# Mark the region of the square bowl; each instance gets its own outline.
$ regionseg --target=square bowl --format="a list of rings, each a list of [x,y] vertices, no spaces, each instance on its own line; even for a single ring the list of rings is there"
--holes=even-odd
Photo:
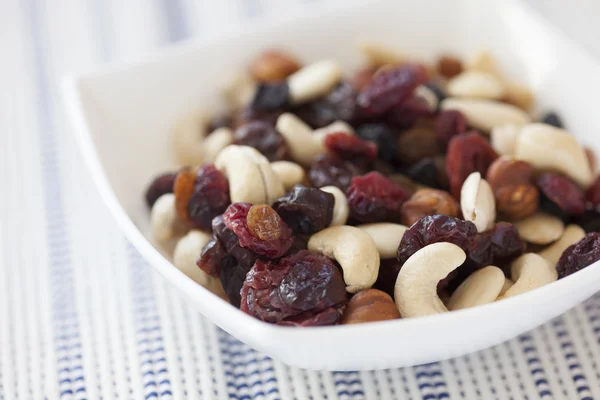
[[[598,263],[566,278],[525,294],[487,305],[428,317],[355,325],[296,329],[268,324],[248,316],[195,283],[173,266],[167,254],[163,254],[149,239],[149,214],[143,201],[144,189],[154,174],[177,167],[169,149],[169,138],[175,118],[196,108],[218,109],[223,72],[246,64],[253,55],[265,48],[278,47],[288,49],[307,62],[325,58],[336,58],[350,71],[360,60],[354,45],[359,38],[370,38],[426,59],[445,51],[465,56],[483,48],[492,49],[505,71],[532,87],[539,99],[540,106],[559,109],[570,129],[584,143],[600,153],[600,114],[596,112],[595,95],[600,92],[600,67],[594,59],[570,42],[519,1],[481,2],[476,0],[400,2],[396,0],[346,2],[343,6],[312,13],[305,12],[271,21],[257,21],[212,41],[182,43],[144,60],[108,67],[101,71],[66,78],[63,92],[80,147],[101,196],[129,240],[162,276],[186,295],[202,314],[229,333],[270,356],[292,365],[315,369],[362,370],[407,366],[450,358],[498,344],[545,322],[581,302],[598,290],[600,267]]]

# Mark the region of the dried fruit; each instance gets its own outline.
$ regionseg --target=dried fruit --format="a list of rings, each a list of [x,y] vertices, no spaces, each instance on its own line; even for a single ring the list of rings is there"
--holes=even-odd
[[[177,174],[173,187],[173,193],[175,194],[177,215],[180,220],[188,224],[190,223],[188,208],[189,201],[194,192],[194,186],[196,177],[196,173],[195,169],[188,167],[181,169]]]
[[[217,277],[219,274],[221,263],[227,255],[226,250],[220,241],[214,236],[205,246],[202,250],[201,254],[197,262],[197,266],[210,276]]]
[[[248,219],[249,212],[253,206],[247,203],[234,203],[228,207],[223,216],[223,221],[226,227],[235,233],[238,238],[240,246],[247,248],[260,255],[270,258],[277,258],[283,256],[291,246],[293,242],[292,234],[291,230],[284,221],[279,220],[279,216],[274,211],[266,213],[253,212],[250,217],[263,217],[268,219],[265,221]],[[265,233],[264,228],[268,226],[279,229],[277,232]],[[268,239],[264,240],[259,237],[276,237],[276,239]],[[255,229],[249,228],[251,224]],[[260,232],[260,236],[256,234]]]
[[[365,87],[358,95],[357,101],[364,114],[370,116],[380,116],[386,113],[409,98],[417,86],[425,82],[426,76],[425,69],[419,65],[405,65],[396,68],[392,68],[378,73],[370,84]]]
[[[388,125],[384,123],[369,123],[367,124],[363,124],[357,127],[356,132],[360,138],[373,142],[377,145],[379,158],[387,162],[392,163],[398,160],[398,146],[397,144],[394,130]]]
[[[279,82],[300,69],[300,63],[293,57],[287,53],[279,50],[270,50],[262,53],[251,62],[249,69],[254,79],[260,82]]]
[[[591,205],[596,206],[600,206],[600,177],[599,175],[587,191],[586,195],[586,199]]]
[[[248,210],[247,219],[248,229],[252,235],[262,240],[268,241],[277,240],[281,237],[283,228],[282,227],[283,222],[281,218],[274,209],[267,205],[254,205]]]
[[[349,161],[345,161],[333,154],[326,154],[316,158],[311,165],[309,173],[309,177],[312,185],[318,188],[325,186],[335,186],[345,191],[350,184],[353,177],[363,174],[365,170]]]
[[[193,193],[188,201],[187,208],[187,214],[193,227],[205,230],[210,230],[212,219],[218,215],[222,214],[230,203],[229,190],[228,182],[225,176],[211,164],[206,164],[198,170],[195,177]]]
[[[447,146],[450,140],[455,136],[467,132],[467,124],[466,119],[460,111],[454,110],[446,110],[439,113],[436,119],[435,130],[438,141],[445,146]]]
[[[372,288],[378,289],[388,294],[393,298],[394,294],[395,283],[399,272],[403,264],[399,262],[395,259],[382,259],[381,261],[377,279]]]
[[[283,110],[270,110],[270,111],[254,109],[253,107],[247,106],[238,111],[234,116],[233,121],[233,127],[236,128],[253,121],[265,121],[274,126],[278,118],[283,112]]]
[[[281,109],[289,104],[289,87],[285,81],[280,83],[264,83],[258,86],[251,105],[254,109],[265,111],[272,111]]]
[[[433,115],[429,104],[425,98],[415,95],[411,96],[400,104],[393,107],[390,111],[385,114],[384,119],[387,123],[398,129],[403,130],[410,128],[422,117],[429,117]]]
[[[365,175],[352,178],[350,187],[346,190],[346,194],[350,211],[350,217],[355,221],[363,223],[376,222],[399,222],[401,218],[400,210],[402,203],[408,199],[409,195],[408,191],[389,179],[377,172],[372,172]]]
[[[397,140],[399,159],[403,164],[413,164],[418,162],[425,158],[434,157],[442,154],[442,148],[439,143],[435,132],[431,129],[417,126],[402,133],[398,136]]]
[[[389,320],[401,318],[394,302],[390,296],[384,292],[376,289],[367,289],[355,294],[350,300],[344,312],[341,323],[344,324],[351,324]]]
[[[463,70],[463,65],[460,59],[450,55],[446,55],[439,58],[437,62],[437,69],[439,74],[447,78],[451,78],[455,76],[460,74]]]
[[[360,69],[353,74],[352,81],[352,85],[356,90],[360,91],[364,89],[368,85],[372,82],[374,74],[379,69],[376,67],[369,66]]]
[[[559,128],[564,128],[564,125],[561,118],[560,117],[556,112],[552,111],[550,111],[544,115],[541,122]]]
[[[377,155],[378,149],[377,145],[373,142],[367,141],[355,136],[340,132],[327,135],[325,138],[324,143],[325,147],[331,152],[337,155],[344,160],[347,160],[362,163],[362,161],[369,161],[375,159]]]
[[[349,121],[353,121],[356,115],[357,110],[356,99],[357,94],[354,88],[346,82],[342,82],[324,97],[302,105],[292,110],[292,112],[309,125],[315,129],[324,127],[338,120]]]
[[[567,248],[561,257],[556,267],[559,279],[563,278],[584,268],[599,260],[600,260],[600,233],[593,232],[595,233],[589,233],[581,240],[577,243]]]
[[[445,215],[435,215],[424,217],[415,223],[405,232],[398,249],[398,260],[400,264],[404,264],[409,257],[422,248],[432,243],[445,242],[453,243],[463,249],[468,249],[472,240],[477,234],[477,229],[473,223],[449,216]]]
[[[158,176],[154,178],[152,182],[146,191],[145,196],[146,203],[149,208],[152,208],[157,199],[164,194],[173,193],[173,188],[175,180],[177,173],[167,173]]]
[[[337,323],[341,317],[347,298],[344,281],[341,274],[333,262],[326,257],[305,250],[284,258],[278,264],[258,260],[247,275],[241,291],[241,310],[261,320],[282,325],[306,326],[317,325],[329,325]]]
[[[543,194],[551,201],[558,206],[563,213],[568,216],[577,216],[582,214],[585,210],[585,196],[581,189],[567,178],[559,174],[553,173],[543,173],[538,179],[537,184]]]
[[[234,134],[234,144],[249,146],[258,150],[270,161],[276,161],[288,158],[288,148],[281,134],[275,130],[272,124],[266,121],[252,121],[237,128]]]
[[[222,216],[213,218],[212,225],[213,234],[225,250],[226,254],[232,257],[243,267],[249,270],[259,256],[253,251],[247,248],[241,246],[238,238],[234,232],[226,227]],[[219,254],[218,249],[215,249],[209,256],[217,258]],[[203,263],[201,256],[199,263]],[[210,260],[206,260],[207,264]]]
[[[584,229],[586,233],[593,232],[600,232],[600,211],[597,209],[590,209],[585,211],[582,215],[574,221]]]
[[[485,176],[488,168],[498,155],[490,145],[476,130],[453,137],[450,141],[446,158],[446,168],[450,182],[451,193],[458,199],[464,182],[469,175],[474,172],[480,172],[482,176]]]
[[[407,201],[403,203],[401,208],[402,218],[402,224],[409,226],[426,216],[442,214],[454,217],[459,217],[459,206],[457,202],[448,192],[434,189],[424,189],[416,192]]]
[[[525,252],[525,242],[520,238],[519,233],[515,226],[509,223],[503,222],[497,222],[492,229],[478,234],[472,239],[467,252],[469,259],[479,268],[491,265],[498,266],[508,275],[510,271],[510,263]]]
[[[332,220],[334,204],[334,195],[315,188],[310,188],[300,185],[296,185],[289,193],[280,198],[273,204],[273,208],[290,227],[294,233],[311,234],[315,233],[329,226]]]
[[[496,207],[499,212],[507,218],[514,220],[523,219],[536,213],[539,207],[539,191],[533,183],[535,169],[527,162],[503,156],[496,159],[490,166],[487,173],[486,179],[492,188],[496,201]]]
[[[448,179],[445,168],[445,159],[442,155],[437,157],[429,158],[425,158],[409,167],[405,172],[408,177],[428,187],[446,189],[448,186]]]
[[[236,259],[228,256],[222,261],[219,273],[219,277],[224,290],[228,297],[232,305],[239,308],[241,305],[241,289],[248,273],[248,269],[236,262]]]

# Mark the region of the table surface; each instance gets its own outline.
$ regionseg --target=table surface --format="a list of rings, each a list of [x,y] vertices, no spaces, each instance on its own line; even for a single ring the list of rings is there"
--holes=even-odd
[[[75,1],[4,0],[0,2],[0,46],[6,55],[0,59],[0,186],[3,190],[0,202],[0,399],[143,399],[162,398],[301,399],[433,399],[437,398],[492,399],[600,399],[600,295],[541,327],[501,345],[467,356],[417,367],[369,372],[317,372],[288,367],[249,348],[208,322],[149,268],[120,232],[100,200],[84,166],[64,115],[58,81],[65,73],[89,69],[102,62],[130,58],[181,39],[213,35],[240,21],[267,13],[290,12],[291,7],[317,7],[328,0],[243,0],[199,1],[185,0]],[[594,18],[600,11],[598,0],[566,2],[559,0],[529,0],[532,5],[599,58],[598,26]]]

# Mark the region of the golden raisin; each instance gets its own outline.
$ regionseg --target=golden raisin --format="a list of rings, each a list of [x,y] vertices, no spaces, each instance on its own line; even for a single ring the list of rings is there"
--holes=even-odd
[[[247,216],[247,224],[251,234],[261,240],[278,240],[282,233],[282,219],[274,209],[268,205],[254,205],[249,210]]]
[[[176,211],[179,219],[187,224],[190,224],[190,217],[188,211],[188,204],[193,194],[196,176],[196,170],[189,167],[187,167],[180,170],[175,179],[173,187],[173,191],[175,195]]]

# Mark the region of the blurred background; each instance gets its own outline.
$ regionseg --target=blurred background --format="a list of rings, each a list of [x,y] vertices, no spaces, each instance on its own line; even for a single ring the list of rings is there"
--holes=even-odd
[[[584,341],[577,348],[579,368],[593,368],[595,355],[587,346],[597,346],[597,339],[580,329],[583,320],[598,321],[598,298],[589,302],[554,323],[492,350],[435,365],[373,373],[321,373],[291,369],[248,348],[206,321],[150,270],[121,234],[96,193],[73,140],[64,113],[59,86],[60,78],[69,72],[89,70],[102,63],[133,58],[156,48],[189,38],[204,38],[220,34],[241,22],[256,19],[267,14],[292,13],[298,8],[310,7],[315,12],[343,0],[128,0],[0,0],[0,161],[0,400],[58,398],[90,399],[127,398],[275,398],[372,398],[402,392],[408,397],[427,392],[437,399],[461,392],[465,398],[485,398],[494,388],[485,380],[499,380],[498,388],[510,398],[505,376],[531,398],[541,397],[548,382],[521,380],[522,373],[535,375],[528,360],[514,358],[514,353],[538,346],[543,364],[551,365],[554,358],[567,359],[560,367],[546,369],[549,383],[572,379],[571,363],[557,343],[547,341],[549,332],[557,333],[565,323]],[[571,38],[600,59],[599,0],[526,0],[532,6]],[[557,398],[584,398],[588,393],[575,378],[556,390]],[[498,375],[486,377],[481,365],[493,364]],[[473,376],[474,382],[463,384],[460,376]]]

